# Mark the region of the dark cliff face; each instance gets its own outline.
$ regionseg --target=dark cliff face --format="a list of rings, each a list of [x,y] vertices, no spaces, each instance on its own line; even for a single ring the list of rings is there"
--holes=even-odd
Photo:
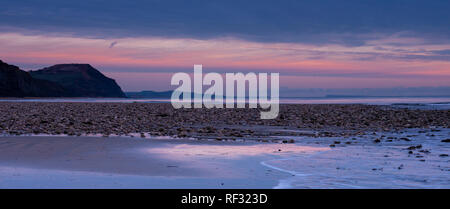
[[[44,80],[34,79],[28,72],[21,70],[16,66],[7,64],[0,60],[0,97],[50,97],[73,96],[64,87],[56,83]]]
[[[28,72],[21,70],[16,66],[7,64],[0,60],[0,97],[125,97],[125,95],[115,81],[105,76],[100,72],[88,64],[64,64],[56,65],[36,71]]]
[[[59,64],[36,71],[31,71],[30,73],[33,78],[53,82],[59,84],[69,91],[71,95],[78,97],[125,97],[125,95],[115,81],[105,76],[100,72],[88,64]]]

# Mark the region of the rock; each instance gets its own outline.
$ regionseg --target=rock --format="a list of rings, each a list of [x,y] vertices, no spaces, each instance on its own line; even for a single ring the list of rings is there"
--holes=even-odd
[[[34,71],[30,71],[31,76],[36,79],[52,82],[64,87],[64,89],[71,95],[65,95],[63,96],[80,97],[111,97],[122,98],[126,97],[121,89],[114,80],[105,76],[99,71],[88,64],[60,64]]]
[[[409,141],[411,141],[409,138],[403,137],[401,138],[400,139],[400,140]]]
[[[415,146],[411,146],[407,148],[409,150],[413,150],[422,148],[422,145],[418,144],[420,145]]]
[[[376,170],[383,171],[383,168],[372,168],[372,171],[378,171]]]
[[[429,154],[431,152],[428,150],[420,150],[418,151],[424,153]]]
[[[417,148],[415,146],[411,146],[406,149],[410,150],[415,150]]]
[[[15,134],[29,134],[33,133],[54,134],[62,133],[82,135],[87,134],[110,134],[127,136],[131,133],[149,133],[153,136],[172,136],[176,135],[195,136],[206,138],[219,137],[229,139],[235,139],[239,137],[248,137],[278,143],[283,141],[268,139],[272,136],[338,137],[353,140],[337,141],[333,146],[349,142],[356,143],[359,139],[363,140],[368,139],[366,134],[377,134],[380,129],[400,130],[404,128],[402,121],[407,121],[417,127],[426,128],[430,126],[449,126],[448,111],[434,110],[421,111],[404,109],[398,110],[386,110],[377,106],[365,105],[316,105],[294,104],[280,104],[280,110],[285,116],[285,120],[259,120],[259,109],[247,109],[243,110],[235,109],[174,109],[171,104],[156,103],[152,104],[134,103],[121,104],[113,103],[90,103],[2,102],[0,106],[0,132]],[[312,133],[283,131],[273,131],[273,127],[299,127],[310,129]],[[385,142],[394,137],[386,135],[387,140],[379,140]],[[283,143],[296,142],[288,138]],[[416,118],[425,118],[428,120],[421,121]],[[359,121],[367,122],[367,126]],[[394,134],[401,134],[399,131]]]
[[[64,87],[56,83],[44,80],[38,79],[33,78],[29,73],[20,69],[16,66],[5,63],[0,60],[0,97],[51,97],[72,96]]]
[[[446,140],[441,140],[441,142],[444,142],[449,143],[450,141],[450,139],[444,139]]]

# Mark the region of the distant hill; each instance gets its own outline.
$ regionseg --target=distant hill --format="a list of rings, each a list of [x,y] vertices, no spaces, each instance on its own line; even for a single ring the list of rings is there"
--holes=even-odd
[[[171,99],[173,91],[161,91],[161,92],[146,90],[147,91],[133,92],[125,92],[126,96],[130,98],[136,98],[159,99]],[[191,95],[191,99],[193,99],[195,95],[199,95],[197,94],[192,93]],[[215,96],[216,95],[212,95],[213,100]],[[204,96],[203,93],[202,96]],[[224,97],[223,95],[222,97]]]
[[[143,91],[139,92],[127,92],[125,93],[127,97],[132,98],[151,98],[166,99],[170,99],[173,91],[165,91],[161,92],[151,91]]]
[[[58,84],[62,86],[70,92],[70,95],[77,97],[120,97],[118,98],[126,97],[121,89],[114,80],[105,76],[95,68],[88,64],[60,64],[34,71],[30,71],[30,74],[33,78],[50,81]]]
[[[56,65],[36,71],[27,72],[20,69],[16,66],[7,64],[0,60],[0,97],[126,97],[114,80],[107,77],[97,70],[88,64],[64,64]]]
[[[20,69],[16,66],[7,64],[0,60],[0,97],[53,97],[72,96],[69,91],[62,86],[56,83],[44,80],[34,78],[27,72]]]

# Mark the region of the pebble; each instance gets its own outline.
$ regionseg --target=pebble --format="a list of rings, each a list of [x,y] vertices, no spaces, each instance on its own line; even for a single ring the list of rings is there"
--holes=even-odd
[[[417,110],[390,108],[374,105],[352,104],[280,104],[280,115],[283,115],[283,119],[265,120],[260,119],[260,109],[205,109],[174,109],[170,103],[91,103],[27,102],[0,102],[0,132],[13,135],[30,134],[63,134],[80,136],[88,134],[98,134],[106,137],[110,135],[127,135],[133,133],[146,133],[157,136],[177,136],[181,137],[204,136],[222,136],[232,138],[255,137],[265,137],[273,135],[269,128],[254,129],[250,127],[284,127],[288,129],[301,129],[314,130],[312,137],[347,137],[382,131],[399,130],[405,128],[416,128],[439,127],[450,128],[450,110]],[[282,132],[294,136],[305,136],[309,134],[298,132]],[[287,143],[294,143],[294,140],[287,140]],[[441,142],[450,142],[450,139],[446,139]],[[401,140],[411,141],[405,137]],[[328,131],[337,128],[339,131]],[[433,129],[435,133],[439,129]]]

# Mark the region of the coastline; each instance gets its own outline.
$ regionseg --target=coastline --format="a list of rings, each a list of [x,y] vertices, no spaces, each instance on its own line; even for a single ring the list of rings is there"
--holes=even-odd
[[[280,118],[273,120],[260,120],[257,109],[228,109],[174,110],[169,103],[132,103],[0,102],[3,111],[0,116],[2,134],[0,140],[0,188],[450,188],[450,147],[448,143],[450,136],[449,118],[450,110],[421,110],[381,105],[343,104],[281,104]]]
[[[297,137],[295,143],[264,143],[248,140],[244,142],[208,140],[194,140],[162,138],[113,137],[41,136],[22,136],[0,137],[0,188],[273,188],[277,189],[302,188],[450,188],[450,164],[448,156],[450,146],[440,140],[450,135],[450,129],[435,129],[434,131],[422,129],[411,129],[398,132],[379,132],[354,138],[330,137]]]
[[[14,137],[0,137],[0,173],[1,179],[0,188],[271,188],[276,185],[279,178],[285,178],[286,174],[268,171],[256,162],[268,159],[274,156],[281,156],[285,154],[276,150],[288,147],[297,151],[310,149],[314,150],[319,148],[306,148],[283,144],[273,144],[269,147],[256,143],[188,141],[166,139],[154,140],[133,139],[122,137],[30,137],[16,136]],[[20,184],[24,180],[27,184]]]
[[[0,112],[0,132],[5,135],[21,135],[38,134],[79,136],[100,134],[104,136],[117,135],[122,136],[137,133],[144,137],[148,135],[155,136],[165,136],[185,138],[211,138],[219,140],[235,140],[245,138],[254,138],[258,140],[266,140],[268,136],[303,136],[313,135],[317,137],[334,136],[353,136],[378,131],[400,130],[407,128],[417,128],[450,127],[450,110],[430,110],[399,108],[383,105],[345,104],[281,104],[279,117],[273,120],[260,120],[258,109],[174,109],[169,103],[101,103],[47,102],[0,102],[0,108],[4,111]]]

